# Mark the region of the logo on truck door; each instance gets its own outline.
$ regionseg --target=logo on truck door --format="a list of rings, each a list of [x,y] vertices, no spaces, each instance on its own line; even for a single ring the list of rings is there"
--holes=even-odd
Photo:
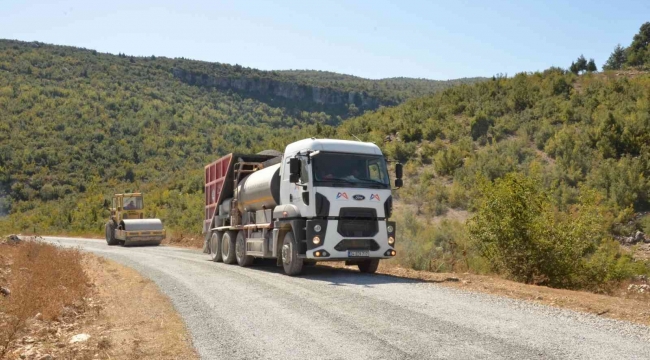
[[[336,200],[340,200],[345,201],[349,199],[347,193],[345,192],[338,192],[336,196]]]

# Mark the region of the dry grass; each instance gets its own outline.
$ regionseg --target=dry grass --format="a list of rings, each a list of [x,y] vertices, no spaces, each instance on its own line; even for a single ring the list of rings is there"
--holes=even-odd
[[[161,294],[155,283],[143,277],[136,271],[100,257],[88,254],[84,263],[89,275],[96,287],[94,298],[102,304],[102,312],[80,329],[89,334],[97,342],[89,344],[100,359],[193,359],[199,358],[192,347],[185,325],[167,297]]]
[[[93,255],[36,241],[25,241],[17,245],[0,244],[0,286],[12,289],[8,297],[0,297],[0,359],[39,359],[44,358],[73,359],[194,359],[198,357],[192,346],[185,325],[169,301],[152,281],[144,278],[134,270]],[[90,337],[84,342],[70,343],[71,339],[77,334],[86,334]]]
[[[0,355],[2,359],[12,343],[26,327],[28,320],[40,313],[44,320],[52,320],[60,316],[66,307],[83,307],[83,300],[90,290],[89,279],[82,266],[82,254],[76,249],[65,249],[32,239],[13,245],[6,243],[0,244],[2,275],[0,279],[0,285],[7,287],[11,292],[10,296],[0,296]]]

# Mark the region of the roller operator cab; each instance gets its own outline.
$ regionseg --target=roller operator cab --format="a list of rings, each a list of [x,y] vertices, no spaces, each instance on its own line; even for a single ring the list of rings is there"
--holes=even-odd
[[[389,220],[392,209],[391,184],[386,160],[378,147],[371,143],[324,139],[306,139],[288,145],[284,153],[248,155],[229,154],[206,167],[206,220],[204,227],[206,234],[205,252],[211,254],[213,260],[250,265],[255,257],[276,259],[288,275],[298,275],[305,264],[312,264],[318,261],[345,261],[349,264],[357,264],[361,272],[376,272],[380,260],[395,257],[395,223]],[[396,164],[395,187],[401,187],[401,164]]]

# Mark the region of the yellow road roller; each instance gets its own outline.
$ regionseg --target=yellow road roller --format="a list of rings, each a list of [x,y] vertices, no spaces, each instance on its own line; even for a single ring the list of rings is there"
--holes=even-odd
[[[159,245],[165,237],[166,233],[162,223],[160,219],[144,219],[144,202],[142,193],[125,193],[123,194],[114,194],[110,209],[111,213],[110,218],[105,227],[106,240],[108,245],[138,246],[151,245]]]

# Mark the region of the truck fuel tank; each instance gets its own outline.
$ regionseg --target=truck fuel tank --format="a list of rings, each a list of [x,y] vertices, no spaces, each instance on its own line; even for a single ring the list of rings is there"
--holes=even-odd
[[[276,164],[257,171],[249,175],[240,182],[236,190],[235,198],[237,199],[237,204],[238,210],[242,212],[249,211],[255,211],[267,209],[271,209],[279,203],[280,197],[280,177],[279,172],[281,164]]]

